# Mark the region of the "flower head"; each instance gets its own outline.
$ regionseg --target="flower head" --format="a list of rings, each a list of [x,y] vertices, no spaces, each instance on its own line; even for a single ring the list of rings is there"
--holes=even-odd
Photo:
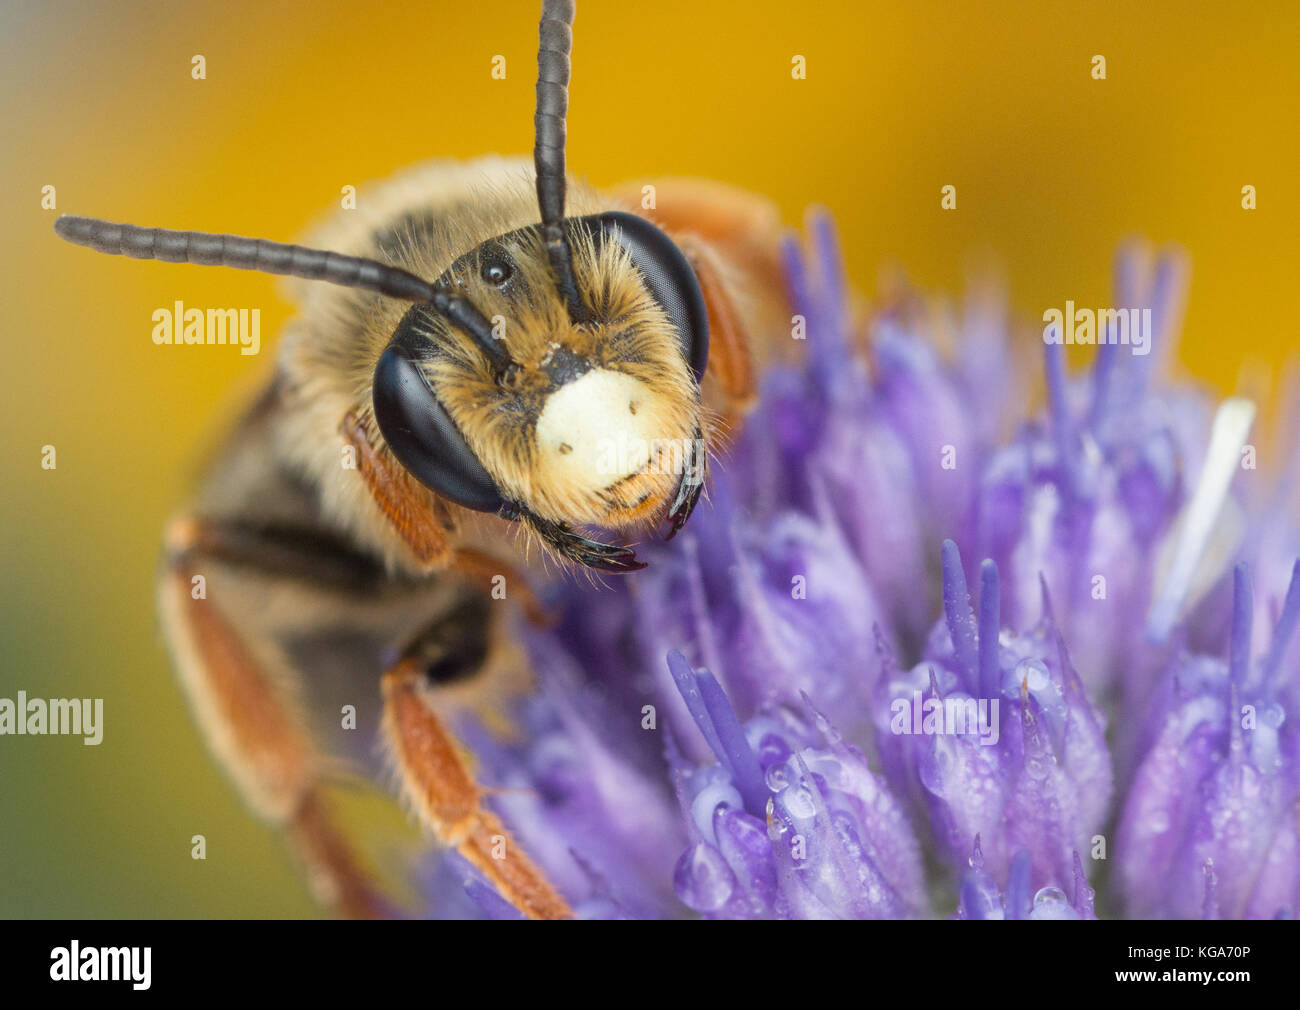
[[[1203,656],[1180,656],[1171,666],[1148,714],[1139,761],[1120,821],[1117,845],[1124,896],[1131,914],[1143,917],[1272,917],[1280,913],[1294,916],[1300,901],[1300,736],[1282,701],[1298,674],[1282,664],[1300,619],[1300,562],[1295,562],[1290,586],[1267,653],[1258,662],[1251,659],[1253,608],[1249,572],[1244,564],[1236,568],[1233,629],[1227,661]]]
[[[1096,918],[1093,905],[1094,891],[1088,886],[1082,863],[1076,851],[1073,856],[1073,878],[1070,896],[1062,888],[1052,885],[1045,886],[1030,894],[1031,857],[1027,850],[1019,850],[1011,860],[1005,894],[985,868],[978,836],[974,844],[967,871],[962,876],[958,909],[953,918],[962,919],[998,919],[1075,920]]]
[[[675,883],[680,900],[703,914],[729,917],[834,918],[904,918],[924,909],[925,895],[920,852],[901,807],[870,769],[862,752],[847,743],[805,697],[799,709],[771,707],[742,727],[725,695],[708,671],[693,672],[679,653],[669,654],[669,666],[695,722],[719,762],[700,769],[675,760],[674,782],[695,841],[676,864]]]
[[[1143,355],[1107,342],[1088,377],[1070,381],[1059,346],[1046,346],[1046,416],[1008,419],[1027,381],[1010,353],[1003,313],[977,297],[960,319],[903,295],[866,321],[851,305],[830,220],[814,218],[809,245],[786,244],[786,268],[795,312],[805,320],[806,354],[764,376],[760,401],[681,538],[645,551],[650,569],[602,590],[558,582],[550,592],[561,619],[552,630],[521,629],[540,689],[513,704],[514,734],[504,738],[469,718],[459,725],[497,810],[582,917],[893,918],[955,911],[956,918],[1095,918],[1091,878],[1104,882],[1103,907],[1135,915],[1295,915],[1300,897],[1300,736],[1286,714],[1300,702],[1300,578],[1282,600],[1276,556],[1300,545],[1293,517],[1237,500],[1233,481],[1254,410],[1234,399],[1213,410],[1205,393],[1158,382],[1158,363],[1174,344],[1186,271],[1180,259],[1125,251],[1116,280],[1121,305],[1152,311]],[[467,867],[450,858],[427,877],[446,914],[513,914]],[[1244,556],[1260,564],[1261,599],[1252,602],[1242,568],[1231,620],[1221,620],[1223,570]],[[1264,617],[1275,630],[1265,649],[1249,633]],[[942,354],[940,334],[957,329],[956,354]],[[957,543],[983,564],[965,569]]]
[[[990,560],[982,565],[979,616],[973,617],[957,545],[947,540],[943,550],[945,619],[935,628],[920,664],[882,679],[877,711],[879,752],[896,788],[914,793],[927,811],[935,843],[957,872],[967,859],[973,837],[983,838],[983,860],[996,879],[1005,879],[1014,855],[1024,853],[1035,887],[1070,878],[1073,852],[1087,849],[1091,837],[1104,826],[1112,785],[1111,763],[1104,736],[1104,719],[1088,700],[1047,603],[1038,627],[1020,636],[1001,628],[998,570]]]
[[[1068,379],[1062,344],[1047,344],[1043,358],[1048,404],[1045,418],[1026,421],[1015,439],[992,455],[981,482],[975,543],[1003,572],[1005,613],[1014,626],[1032,626],[1043,617],[1041,583],[1045,582],[1057,607],[1058,620],[1087,686],[1102,698],[1122,680],[1143,677],[1133,664],[1142,653],[1147,614],[1156,590],[1157,548],[1183,508],[1199,476],[1208,438],[1210,411],[1207,397],[1196,389],[1161,387],[1155,380],[1152,360],[1167,355],[1174,342],[1188,272],[1180,254],[1170,252],[1153,263],[1144,247],[1131,244],[1118,259],[1114,296],[1130,315],[1109,320],[1090,375]],[[1118,339],[1128,336],[1128,320],[1148,320],[1144,354],[1131,353]]]

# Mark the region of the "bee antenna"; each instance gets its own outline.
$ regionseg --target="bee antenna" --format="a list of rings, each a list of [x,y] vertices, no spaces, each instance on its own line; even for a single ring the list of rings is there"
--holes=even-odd
[[[62,239],[108,254],[125,255],[133,258],[229,267],[324,281],[346,287],[361,288],[415,303],[431,301],[436,293],[432,284],[402,269],[366,259],[265,240],[231,235],[141,227],[80,216],[61,215],[54,223],[54,230]]]
[[[499,372],[509,367],[510,359],[501,342],[493,336],[492,325],[470,302],[405,270],[373,260],[260,239],[232,235],[141,227],[80,216],[60,215],[53,228],[62,239],[103,253],[129,256],[133,258],[228,267],[329,282],[344,287],[364,289],[401,300],[428,304],[474,340]]]
[[[446,319],[471,337],[487,357],[496,375],[502,375],[513,363],[502,341],[494,335],[492,323],[467,299],[461,296],[448,294],[443,288],[435,286],[433,297],[429,301],[433,308]]]
[[[555,282],[573,320],[587,319],[588,314],[579,292],[574,271],[572,252],[564,226],[566,182],[565,148],[568,89],[571,73],[572,26],[575,15],[575,3],[571,0],[543,0],[539,32],[538,70],[534,157],[537,193],[542,222],[542,233]]]

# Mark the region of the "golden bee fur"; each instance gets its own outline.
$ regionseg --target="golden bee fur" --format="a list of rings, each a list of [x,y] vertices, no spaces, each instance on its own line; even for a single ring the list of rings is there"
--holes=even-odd
[[[600,323],[575,325],[554,296],[512,302],[473,270],[462,277],[469,299],[488,317],[503,316],[509,353],[520,366],[499,383],[470,339],[436,317],[430,337],[448,351],[427,366],[429,381],[469,445],[505,493],[545,518],[622,529],[655,519],[663,513],[680,477],[654,457],[647,469],[599,493],[580,488],[548,466],[527,417],[535,418],[549,381],[542,367],[560,346],[597,366],[641,380],[648,395],[636,409],[652,412],[664,443],[683,443],[695,437],[697,426],[707,441],[715,431],[665,313],[647,293],[636,268],[618,243],[575,242],[573,252],[582,295]],[[339,462],[338,417],[352,410],[369,423],[373,369],[409,306],[362,291],[293,280],[289,291],[303,313],[288,329],[281,348],[281,369],[294,409],[283,411],[285,427],[278,446],[306,478],[319,487],[327,517],[339,528],[370,543],[395,567],[409,566],[406,549],[384,524],[373,521],[374,502]],[[314,245],[392,263],[422,277],[439,277],[461,255],[495,236],[536,224],[536,200],[530,164],[490,157],[471,164],[436,162],[358,196],[357,210],[338,212],[309,238]],[[511,250],[527,290],[549,293],[552,283],[540,236],[529,247]],[[570,181],[569,205],[574,216],[622,208],[576,181]],[[451,505],[456,524],[483,525],[480,518]],[[434,496],[407,477],[412,493],[433,503]],[[373,440],[385,452],[377,426],[367,423]],[[390,233],[394,240],[382,248],[375,238]]]

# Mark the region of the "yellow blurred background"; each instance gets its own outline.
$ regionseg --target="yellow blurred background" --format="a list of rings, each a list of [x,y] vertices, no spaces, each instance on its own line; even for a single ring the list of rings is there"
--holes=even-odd
[[[185,495],[197,457],[268,367],[287,307],[270,277],[100,257],[57,241],[50,229],[57,211],[290,240],[355,186],[426,158],[531,151],[537,4],[512,0],[493,3],[5,2],[0,8],[6,238],[0,256],[4,361],[2,457],[4,581],[0,613],[0,696],[104,697],[106,736],[97,748],[68,737],[0,737],[0,916],[295,916],[316,914],[273,836],[244,812],[199,742],[159,641],[152,587],[162,525]],[[1243,373],[1274,375],[1296,339],[1294,294],[1300,266],[1295,170],[1300,161],[1299,5],[1222,3],[672,2],[645,4],[586,0],[578,10],[569,165],[599,185],[670,173],[713,177],[770,195],[793,225],[810,202],[827,205],[838,218],[852,278],[868,292],[884,267],[899,263],[920,286],[959,293],[971,264],[1000,263],[1014,309],[1034,324],[1048,305],[1110,305],[1110,261],[1117,242],[1134,233],[1187,248],[1194,271],[1179,367],[1227,393]],[[261,306],[263,350],[259,358],[216,347],[179,351],[151,343],[151,312],[180,298],[190,306]],[[350,820],[377,845],[413,843],[415,833],[379,799],[351,797]],[[940,186],[957,186],[957,211],[940,210]],[[208,859],[190,859],[190,837],[206,835]],[[1258,210],[1241,209],[1241,186],[1257,187]],[[56,186],[58,211],[41,209],[44,185]],[[807,80],[791,79],[793,55],[807,58]],[[40,468],[45,444],[57,447],[57,470]],[[191,79],[192,55],[206,57],[206,80]],[[1090,77],[1095,54],[1106,56],[1107,80]],[[506,79],[490,76],[495,55],[506,57]]]

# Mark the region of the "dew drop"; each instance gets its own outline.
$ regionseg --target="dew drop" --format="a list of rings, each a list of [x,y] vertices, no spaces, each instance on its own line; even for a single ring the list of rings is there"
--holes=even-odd
[[[1029,693],[1035,693],[1045,690],[1051,683],[1050,675],[1042,661],[1035,659],[1026,659],[1018,663],[1014,671],[1014,692],[1019,693],[1021,683],[1027,682]]]
[[[785,790],[779,798],[779,802],[793,818],[800,819],[812,817],[815,813],[815,803],[811,793],[806,787],[793,787]]]
[[[681,901],[689,907],[702,912],[714,911],[720,908],[729,900],[735,889],[735,878],[720,852],[701,841],[686,851],[678,861],[674,870],[674,890]]]

